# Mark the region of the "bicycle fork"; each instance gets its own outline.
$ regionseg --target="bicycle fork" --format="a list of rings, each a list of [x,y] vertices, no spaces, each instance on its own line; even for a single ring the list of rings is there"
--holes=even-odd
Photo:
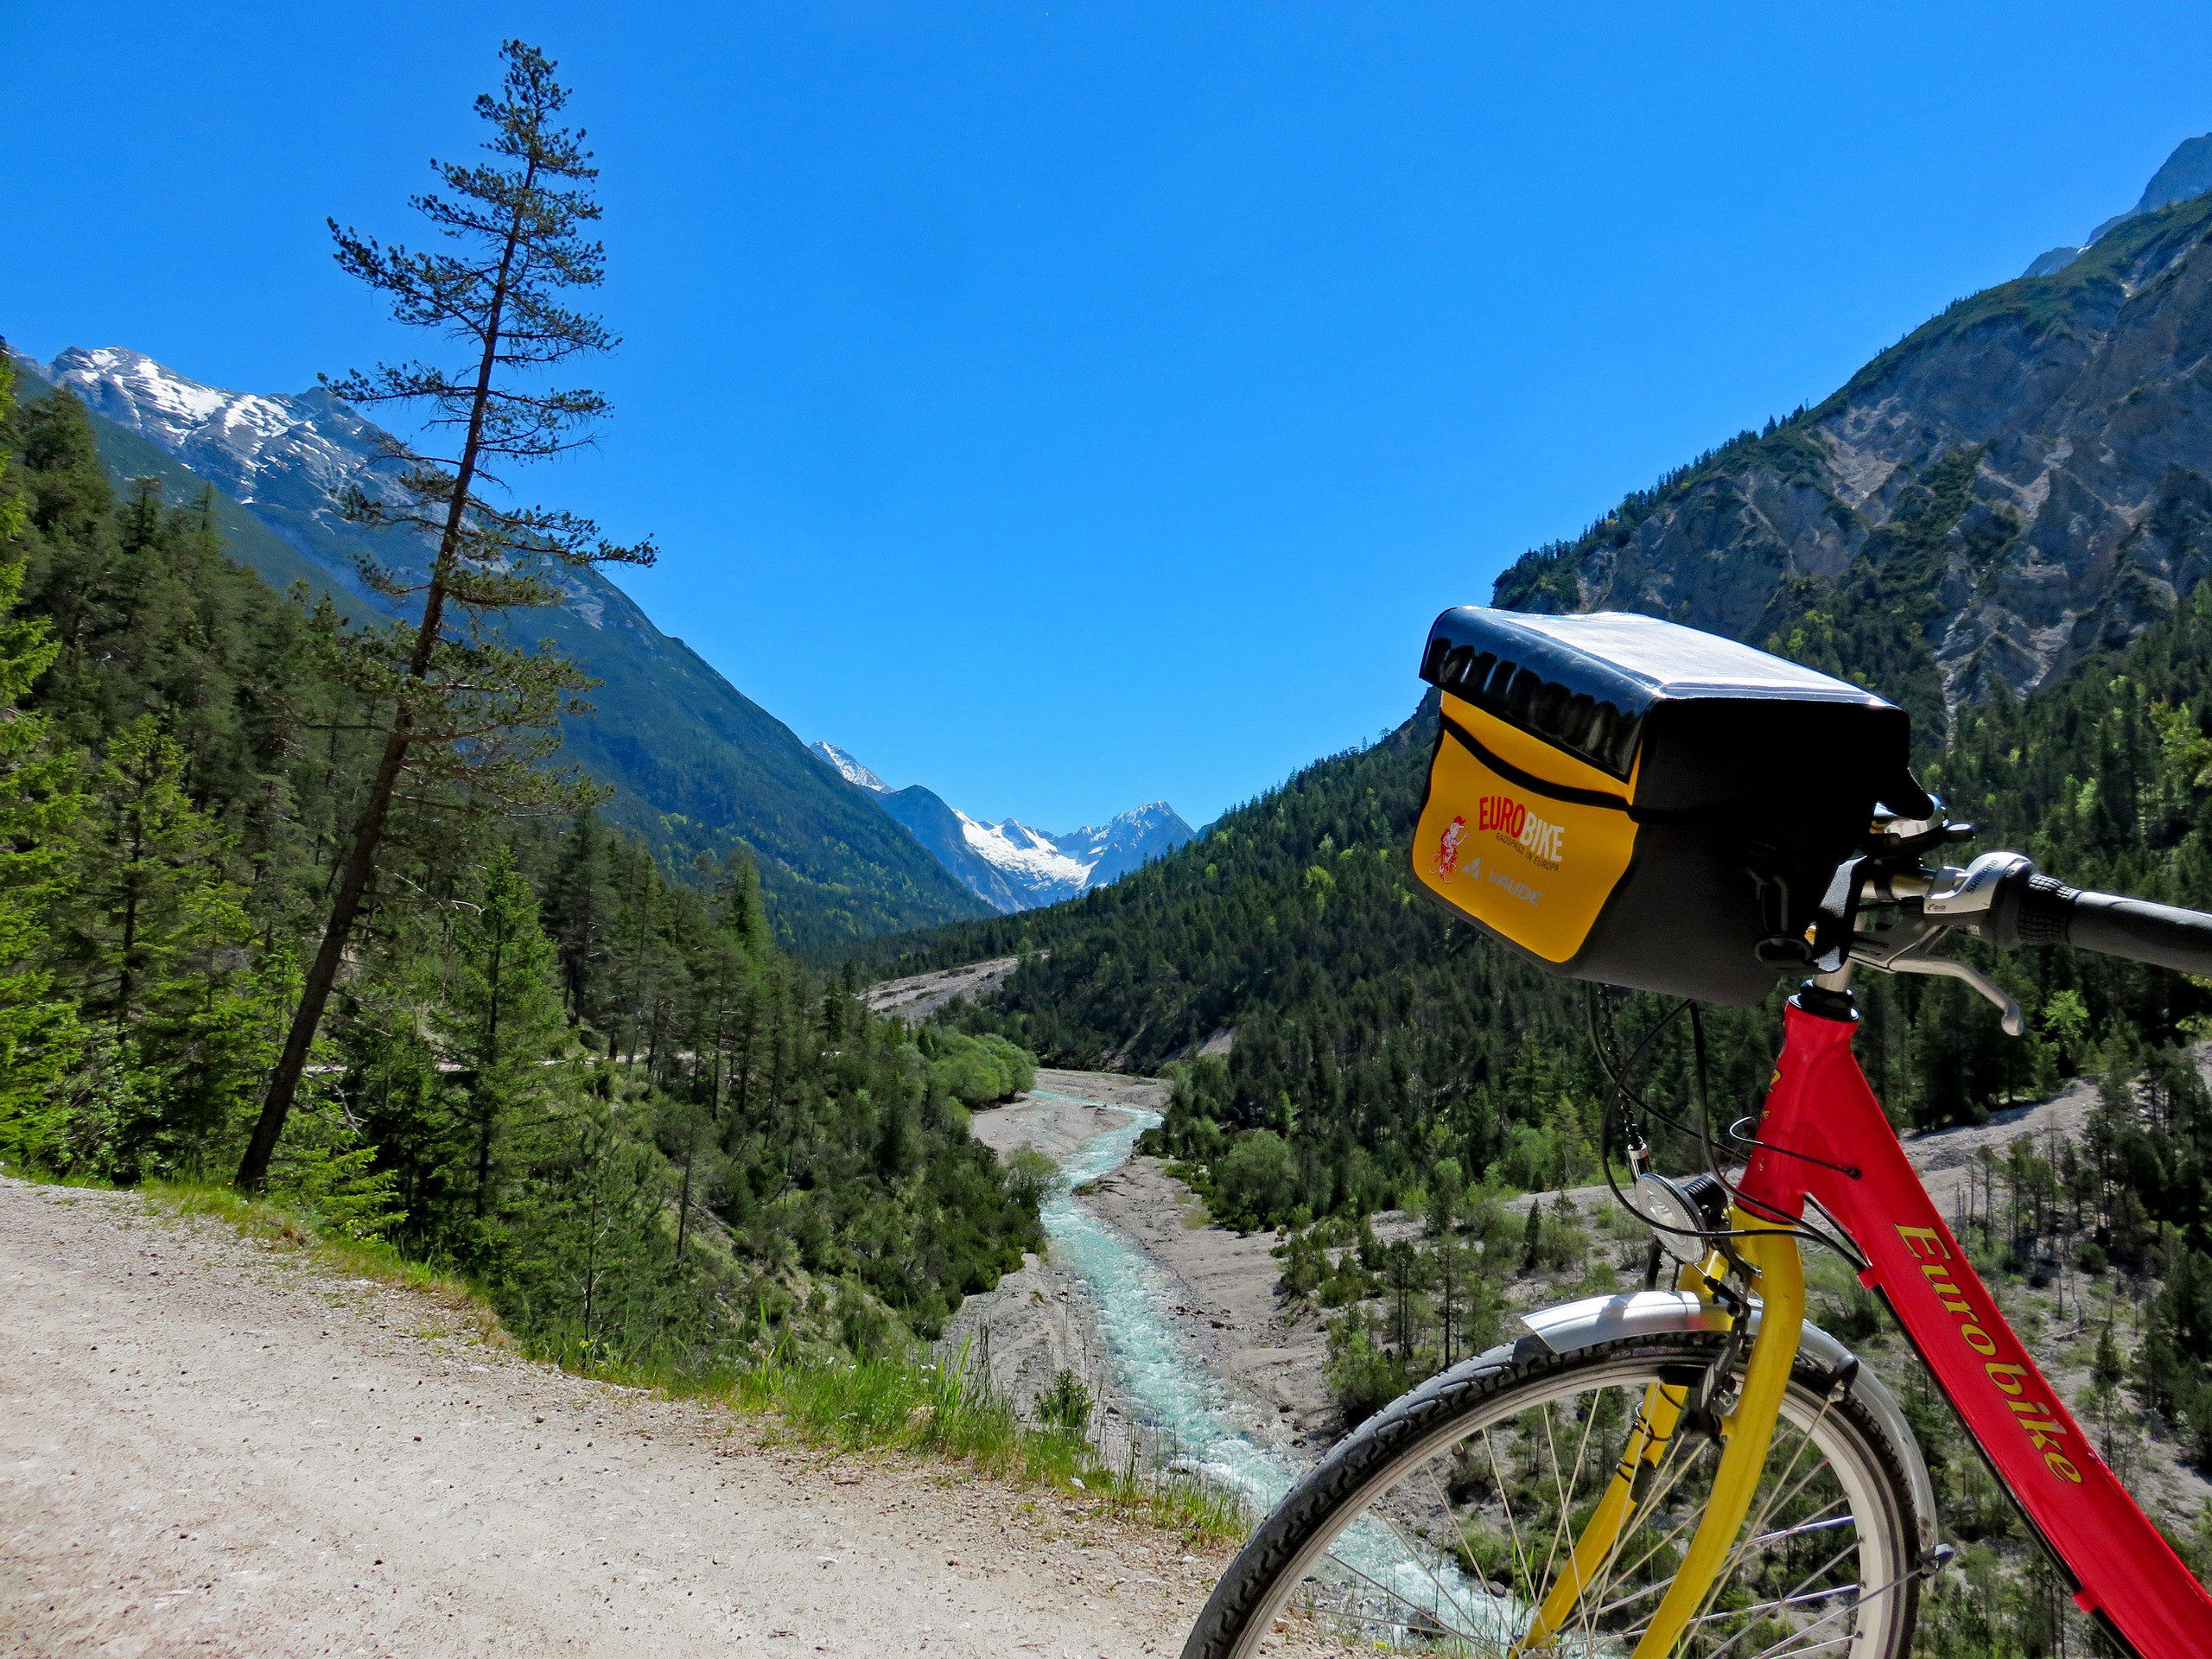
[[[1710,1599],[1751,1510],[1798,1351],[1806,1306],[1799,1242],[1789,1230],[1738,1210],[1731,1224],[1739,1233],[1738,1254],[1755,1273],[1763,1310],[1734,1408],[1717,1420],[1724,1449],[1702,1517],[1675,1577],[1635,1649],[1631,1659],[1668,1659]],[[1587,1586],[1601,1583],[1620,1542],[1669,1451],[1689,1407],[1688,1386],[1650,1383],[1611,1481],[1577,1540],[1571,1559],[1514,1649],[1515,1659],[1544,1650],[1570,1623]],[[1706,1281],[1721,1264],[1717,1257],[1683,1275],[1689,1287],[1707,1295]]]

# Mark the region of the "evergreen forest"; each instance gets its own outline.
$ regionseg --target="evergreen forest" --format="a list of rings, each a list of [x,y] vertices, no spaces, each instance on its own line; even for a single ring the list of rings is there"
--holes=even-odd
[[[1041,1170],[1004,1170],[967,1132],[968,1110],[1027,1086],[1028,1057],[1001,1038],[908,1029],[864,1009],[853,974],[810,970],[775,944],[757,870],[742,849],[671,874],[643,842],[597,819],[588,790],[564,789],[524,815],[425,793],[397,801],[365,909],[267,1179],[270,1192],[327,1230],[374,1240],[478,1284],[532,1350],[586,1365],[696,1366],[760,1353],[901,1352],[1037,1244]],[[66,391],[5,407],[0,495],[0,1160],[10,1170],[118,1184],[224,1181],[238,1165],[359,804],[383,714],[332,601],[279,594],[227,556],[211,494],[173,500],[157,479],[111,482],[83,407]]]

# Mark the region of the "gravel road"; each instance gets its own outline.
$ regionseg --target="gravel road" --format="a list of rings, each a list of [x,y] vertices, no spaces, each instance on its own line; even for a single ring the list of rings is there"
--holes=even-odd
[[[422,1294],[328,1276],[299,1251],[244,1240],[221,1223],[155,1215],[132,1196],[0,1181],[0,1655],[774,1655],[1119,1656],[1175,1652],[1225,1554],[1090,1514],[1061,1498],[903,1459],[839,1459],[782,1444],[737,1414],[580,1380],[484,1344],[464,1319]]]

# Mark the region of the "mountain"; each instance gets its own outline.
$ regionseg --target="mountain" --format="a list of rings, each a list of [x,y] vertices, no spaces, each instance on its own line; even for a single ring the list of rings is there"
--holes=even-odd
[[[2212,191],[2212,133],[2183,141],[2155,174],[2134,207],[2099,224],[2080,246],[2063,246],[2049,251],[2032,262],[2024,275],[2031,277],[2053,274],[2071,264],[2107,232],[2124,222]]]
[[[994,844],[989,830],[949,805],[925,786],[913,785],[901,791],[885,790],[877,796],[877,804],[980,899],[1001,914],[1026,908],[1033,902],[1009,876],[1009,871],[984,850]]]
[[[2202,194],[2126,220],[2058,273],[2012,282],[1960,302],[1872,361],[1824,403],[1738,439],[1623,502],[1578,538],[1527,554],[1497,580],[1496,603],[1538,612],[1616,608],[1662,615],[1772,648],[1831,671],[1859,671],[1911,709],[1923,735],[1939,741],[1952,710],[2000,688],[2019,694],[2050,683],[2093,650],[2123,644],[2171,612],[2212,564],[2212,199]]]
[[[565,755],[614,791],[605,816],[645,836],[674,868],[744,842],[759,861],[772,912],[784,941],[804,950],[983,912],[983,905],[874,807],[868,793],[827,774],[792,734],[677,639],[664,634],[617,586],[590,569],[568,573],[569,602],[516,620],[533,638],[548,638],[601,683],[591,695],[596,714],[565,722]],[[366,556],[407,572],[427,568],[428,542],[347,523],[334,507],[333,493],[350,484],[385,500],[396,493],[380,429],[319,389],[294,396],[241,393],[199,384],[136,352],[112,348],[63,351],[50,365],[16,360],[48,384],[67,387],[92,410],[104,461],[118,478],[158,476],[174,501],[210,485],[232,555],[282,589],[301,582],[333,593],[357,615],[391,608],[359,578],[356,560]]]
[[[1194,838],[1195,831],[1165,802],[1154,802],[1118,815],[1103,826],[1088,826],[1062,836],[1039,830],[1010,817],[995,824],[969,817],[919,785],[894,791],[877,775],[840,747],[819,741],[809,747],[847,782],[873,793],[878,804],[970,892],[1001,914],[1055,903],[1113,881]]]
[[[1165,802],[1153,802],[1116,816],[1105,826],[1086,827],[1063,836],[1046,837],[1060,853],[1085,868],[1084,890],[1112,882],[1195,838],[1196,832]],[[999,829],[1034,835],[1009,820]]]
[[[876,774],[861,764],[848,752],[825,742],[818,741],[808,746],[811,751],[830,763],[848,783],[880,794],[890,792],[889,786]]]

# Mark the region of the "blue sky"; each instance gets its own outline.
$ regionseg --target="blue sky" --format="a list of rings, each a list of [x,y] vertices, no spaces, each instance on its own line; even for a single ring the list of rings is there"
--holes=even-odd
[[[1516,6],[1330,3],[489,5],[48,4],[0,13],[10,188],[0,262],[0,333],[41,359],[68,345],[130,345],[211,384],[274,391],[413,347],[329,262],[325,215],[405,239],[426,157],[463,154],[500,37],[520,33],[560,59],[601,161],[611,274],[602,308],[626,343],[593,378],[618,405],[596,450],[537,474],[534,493],[661,542],[662,565],[625,581],[653,615],[805,738],[830,737],[898,783],[924,782],[969,811],[1065,829],[1161,797],[1196,823],[1403,717],[1426,623],[1444,605],[1484,600],[1499,568],[1740,428],[1821,396],[1925,317],[2126,206],[2177,141],[2212,128],[2212,12],[2199,5]]]

